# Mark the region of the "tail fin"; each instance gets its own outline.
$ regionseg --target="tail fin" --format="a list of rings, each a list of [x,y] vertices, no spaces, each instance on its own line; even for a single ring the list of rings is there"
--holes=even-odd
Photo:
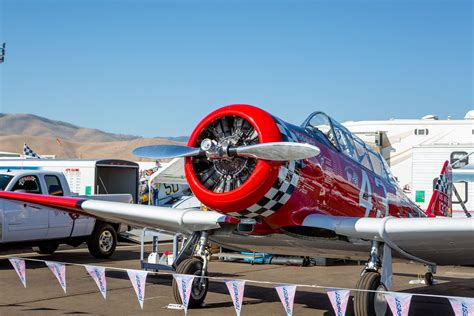
[[[452,192],[452,174],[451,167],[447,160],[444,164],[439,177],[437,181],[426,213],[429,217],[442,216],[452,216],[452,204],[451,200]]]

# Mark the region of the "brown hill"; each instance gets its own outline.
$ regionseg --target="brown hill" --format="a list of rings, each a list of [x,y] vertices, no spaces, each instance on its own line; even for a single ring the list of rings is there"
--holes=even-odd
[[[61,146],[57,143],[55,138],[42,137],[36,136],[11,135],[9,136],[0,136],[0,151],[21,153],[23,149],[23,143],[27,143],[35,151],[40,155],[55,155],[58,159],[62,158],[66,159],[71,158],[109,158],[124,159],[138,161],[150,161],[146,159],[141,159],[130,154],[134,148],[147,145],[170,144],[183,144],[163,139],[155,138],[151,139],[147,138],[141,138],[128,141],[102,142],[77,142],[65,140],[61,141]]]
[[[80,142],[97,142],[118,141],[136,139],[141,137],[129,135],[120,135],[109,133],[96,129],[84,128],[65,122],[52,120],[42,117],[30,114],[6,114],[0,113],[0,135],[13,135],[36,136],[49,137],[72,140]]]
[[[135,136],[125,135],[120,135],[104,132],[99,130],[82,128],[65,122],[55,121],[40,117],[28,114],[0,114],[0,151],[22,153],[23,149],[23,144],[26,143],[35,151],[40,155],[54,155],[58,158],[113,158],[140,161],[141,159],[134,156],[131,153],[134,148],[147,145],[166,144],[183,144],[177,142],[159,138],[143,138]]]

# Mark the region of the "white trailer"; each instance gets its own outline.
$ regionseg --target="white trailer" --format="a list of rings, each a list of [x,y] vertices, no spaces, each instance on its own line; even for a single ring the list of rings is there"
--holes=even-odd
[[[443,163],[447,160],[453,163],[468,154],[474,151],[474,144],[454,145],[450,143],[445,145],[440,145],[418,146],[413,148],[412,169],[412,200],[419,204],[422,209],[427,209],[432,194],[434,186],[442,167]],[[453,183],[460,196],[461,200],[466,206],[468,211],[474,211],[474,165],[474,156],[472,155],[461,160],[453,169]],[[461,203],[457,197],[453,194],[452,203],[453,201],[453,217],[465,216]]]
[[[0,159],[0,170],[43,170],[61,172],[65,175],[72,194],[81,195],[108,194],[122,194],[127,193],[132,195],[134,203],[137,203],[138,196],[139,166],[137,163],[131,161],[112,159],[72,159],[68,160],[46,159]]]
[[[351,132],[356,134],[363,140],[381,153],[389,165],[392,173],[398,180],[400,185],[407,194],[414,192],[413,188],[414,184],[412,181],[413,148],[419,146],[428,146],[442,144],[449,144],[454,148],[460,144],[474,144],[474,109],[466,113],[464,119],[440,119],[434,115],[427,115],[420,119],[395,119],[375,121],[351,121],[343,123]]]

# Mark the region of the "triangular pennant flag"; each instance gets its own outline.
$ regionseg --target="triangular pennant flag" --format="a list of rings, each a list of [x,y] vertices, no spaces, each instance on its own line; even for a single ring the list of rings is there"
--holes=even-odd
[[[183,307],[184,307],[185,315],[187,314],[188,305],[191,292],[192,284],[194,280],[195,276],[194,275],[174,274],[173,275],[173,276],[176,282],[181,299]]]
[[[26,288],[26,275],[25,260],[21,259],[13,258],[9,258],[10,263],[11,263],[19,277],[24,287]]]
[[[45,261],[46,264],[55,276],[59,282],[64,292],[65,294],[66,292],[66,266],[63,264],[55,262]]]
[[[449,300],[455,314],[455,316],[474,316],[474,299],[472,298],[450,298]]]
[[[395,294],[385,294],[385,297],[390,308],[394,316],[407,316],[409,311],[412,295],[410,294],[404,294],[399,293]]]
[[[348,290],[335,290],[331,291],[328,291],[327,294],[329,298],[336,315],[337,316],[344,316],[346,312],[348,300],[350,295],[350,291]]]
[[[106,285],[105,268],[96,266],[84,265],[86,266],[84,266],[88,273],[92,278],[95,282],[99,289],[102,295],[106,300]]]
[[[146,278],[148,273],[147,271],[131,270],[127,270],[127,273],[135,291],[141,308],[143,309],[143,305],[145,296],[145,290]]]
[[[245,285],[245,281],[241,280],[230,280],[225,282],[231,296],[237,316],[239,316],[241,312],[243,300],[244,289]]]
[[[292,316],[294,299],[296,290],[296,286],[294,285],[285,285],[283,286],[279,286],[275,287],[275,288],[282,303],[287,314],[287,316]]]

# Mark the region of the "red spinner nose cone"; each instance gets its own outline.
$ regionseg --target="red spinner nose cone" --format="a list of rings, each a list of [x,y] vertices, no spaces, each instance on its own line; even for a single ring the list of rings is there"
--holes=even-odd
[[[259,201],[272,186],[278,176],[279,167],[282,163],[259,160],[252,158],[237,157],[226,159],[209,159],[205,157],[194,157],[186,159],[185,167],[186,177],[192,191],[203,204],[212,209],[223,212],[238,212],[245,209]],[[263,110],[254,106],[242,104],[236,104],[223,107],[211,113],[202,120],[193,131],[188,142],[188,146],[200,147],[202,142],[213,141],[220,143],[226,142],[232,146],[248,145],[257,143],[276,142],[282,140],[280,132],[272,116]]]

